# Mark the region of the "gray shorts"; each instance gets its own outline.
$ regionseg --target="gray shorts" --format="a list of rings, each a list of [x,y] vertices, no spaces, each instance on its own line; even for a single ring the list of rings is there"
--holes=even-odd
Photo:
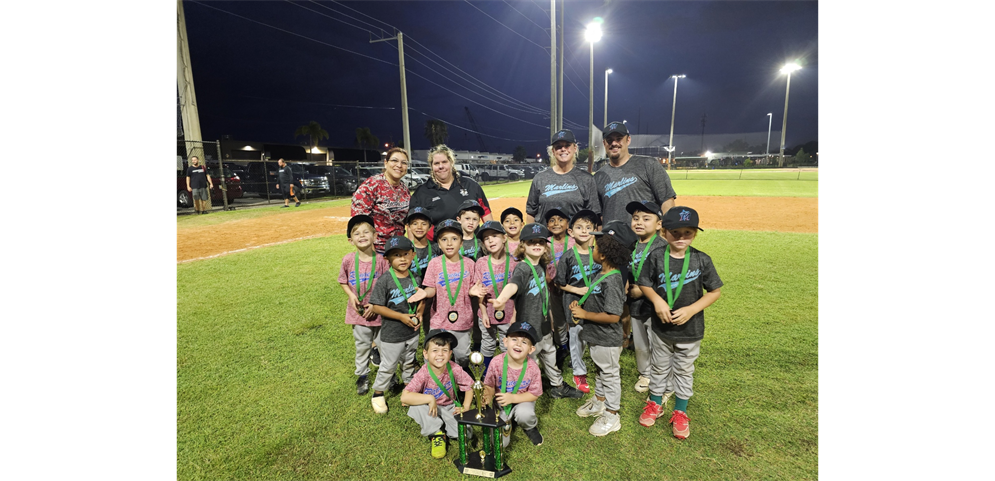
[[[209,200],[209,189],[205,187],[206,188],[192,188],[192,194],[193,200]]]

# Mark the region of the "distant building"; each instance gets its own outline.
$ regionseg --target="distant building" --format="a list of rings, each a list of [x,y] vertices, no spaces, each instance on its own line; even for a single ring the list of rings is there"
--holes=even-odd
[[[513,162],[513,155],[509,154],[473,151],[454,150],[456,157],[457,163],[485,164],[496,163],[509,163]],[[424,150],[413,150],[412,155],[413,159],[428,162],[428,149]]]

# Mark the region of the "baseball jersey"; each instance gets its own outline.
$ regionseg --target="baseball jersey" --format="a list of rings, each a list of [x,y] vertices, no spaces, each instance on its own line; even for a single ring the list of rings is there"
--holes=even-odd
[[[512,392],[516,384],[521,373],[521,369],[513,369],[509,362],[507,379],[502,379],[504,358],[508,353],[501,353],[494,357],[490,363],[484,377],[483,385],[494,387],[496,392]],[[540,370],[535,360],[530,358],[525,368],[525,375],[519,388],[518,393],[523,393],[528,392],[538,397],[543,395]],[[503,383],[504,389],[499,388]]]
[[[685,255],[690,256],[688,269],[682,290],[675,301],[673,309],[690,305],[702,297],[704,290],[711,291],[722,287],[723,283],[719,277],[709,256],[689,245]],[[664,268],[666,249],[656,249],[648,260],[649,265],[644,267],[638,281],[639,285],[652,287],[657,294],[666,301],[667,297],[663,282],[670,282],[672,293],[677,289],[684,260],[670,257],[668,273]],[[653,310],[651,328],[660,338],[674,342],[694,342],[702,339],[704,332],[704,311],[699,312],[683,325],[664,324]]]
[[[554,283],[560,286],[584,287],[585,285],[582,275],[581,268],[589,281],[593,282],[601,271],[601,265],[597,263],[592,262],[590,251],[586,254],[578,252],[576,257],[574,254],[576,247],[574,247],[561,257],[557,265]],[[569,292],[563,291],[563,306],[566,320],[568,325],[572,325],[573,319],[569,306],[571,302],[579,300],[582,297]],[[577,263],[577,256],[580,257],[582,266]]]
[[[469,292],[474,282],[474,261],[463,256],[463,270],[461,274],[459,261],[448,261],[443,254],[430,261],[426,269],[423,281],[424,286],[436,289],[434,308],[430,321],[430,329],[442,329],[458,331],[469,331],[473,325],[473,312]],[[455,323],[448,320],[448,313],[454,310],[458,312],[458,319]],[[446,267],[448,274],[448,289],[442,266],[442,261],[446,261]],[[455,304],[450,303],[449,291],[456,296]],[[462,285],[458,284],[462,275]]]
[[[538,284],[526,259],[516,265],[511,277],[511,282],[517,286],[518,290],[514,297],[517,310],[517,316],[516,321],[528,322],[534,326],[539,326],[540,335],[544,337],[551,332],[551,324],[547,320],[549,309],[549,292],[543,268],[539,266],[534,266],[538,279]],[[543,310],[544,303],[547,307],[547,313],[544,317]]]
[[[445,219],[454,219],[459,206],[466,200],[475,200],[484,210],[485,216],[491,213],[490,206],[482,188],[477,182],[470,178],[454,173],[456,178],[447,190],[431,180],[427,181],[417,188],[410,198],[409,210],[419,206],[425,208],[432,221],[433,228],[429,232],[429,238],[435,240],[433,227]]]
[[[343,258],[338,278],[339,284],[349,284],[358,297],[367,294],[361,304],[371,303],[366,291],[372,291],[372,286],[368,287],[371,278],[374,280],[389,269],[389,263],[382,255],[376,255],[376,264],[371,273],[372,261],[359,261],[359,287],[357,284],[355,263],[356,255],[348,254]],[[347,303],[345,323],[349,324],[367,326],[381,326],[381,320],[379,316],[373,316],[368,320],[358,314],[351,303]]]
[[[370,303],[379,306],[384,306],[396,312],[406,314],[410,313],[407,298],[415,294],[417,287],[410,277],[398,277],[398,282],[404,290],[398,289],[389,271],[379,276],[370,295]],[[385,343],[399,343],[418,336],[419,330],[396,320],[382,317],[381,321],[380,340]]]
[[[497,298],[500,294],[500,290],[504,288],[508,283],[517,263],[512,256],[506,255],[506,259],[509,260],[507,274],[505,271],[505,261],[496,262],[492,261],[494,273],[494,279],[492,280],[490,272],[491,268],[488,263],[490,256],[486,256],[477,260],[474,269],[474,276],[489,298]],[[487,315],[489,320],[492,325],[499,324],[506,324],[510,322],[515,312],[515,305],[513,300],[509,300],[505,305],[504,310],[504,318],[500,321],[495,319],[493,306],[489,303],[485,303],[481,304],[481,308],[486,308]]]
[[[440,255],[441,251],[435,243],[428,242],[427,246],[422,248],[415,247],[415,257],[410,268],[409,269],[418,285],[422,285],[422,281],[424,276],[425,271],[430,260],[435,257]]]
[[[646,243],[637,243],[630,260],[628,277],[631,284],[638,284],[635,278],[641,262],[644,271],[648,266],[648,262],[644,261],[643,251],[647,245]],[[629,304],[630,315],[641,318],[648,318],[654,313],[653,303],[644,297],[631,300]],[[645,256],[647,260],[654,251],[660,249],[665,249],[667,242],[663,237],[656,235]]]
[[[483,255],[485,255],[483,251],[483,243],[481,242],[475,237],[471,239],[463,239],[460,254],[475,261]]]
[[[573,216],[578,211],[586,209],[591,210],[600,215],[601,211],[600,199],[590,194],[597,191],[594,176],[575,166],[570,171],[564,174],[556,173],[552,167],[536,174],[530,187],[525,212],[537,219],[544,219],[546,210],[556,207],[564,211],[568,218]]]
[[[565,252],[569,251],[575,244],[575,240],[566,235],[565,234],[563,240],[556,240],[555,237],[550,237],[549,249],[552,256],[552,261],[547,266],[546,271],[548,279],[554,279],[556,276],[557,268],[557,264]]]
[[[613,315],[621,315],[626,296],[625,289],[625,272],[605,276],[603,271],[592,280],[592,284],[601,279],[598,283],[591,288],[589,296],[581,307],[588,312],[597,313],[605,313]],[[584,319],[580,336],[581,340],[591,345],[610,347],[623,346],[623,330],[621,321],[610,324],[599,323]]]
[[[670,178],[662,164],[648,156],[632,155],[624,165],[614,168],[609,161],[596,173],[594,178],[602,210],[602,222],[606,223],[611,220],[621,220],[629,224],[632,216],[626,212],[626,205],[633,201],[652,200],[658,205],[671,198],[676,197]]]
[[[187,169],[187,175],[190,179],[190,189],[207,188],[208,186],[206,170],[203,164],[195,167],[190,165]]]
[[[448,394],[458,396],[461,404],[464,398],[458,393],[469,391],[475,380],[454,362],[450,361],[449,366],[453,373],[458,391],[454,391],[453,381],[449,376],[448,370],[444,370],[443,376],[437,376],[441,384],[445,387],[445,391],[439,388],[438,384],[433,380],[429,372],[430,367],[427,362],[417,371],[404,389],[406,391],[421,394],[428,394],[435,397],[437,406],[447,406],[454,403]]]
[[[405,228],[404,220],[407,215],[410,195],[403,183],[393,186],[382,173],[371,176],[362,183],[353,195],[351,204],[350,215],[354,216],[362,214],[371,216],[374,220],[374,228],[377,234],[374,243],[374,247],[377,252],[383,252],[387,240],[393,236],[404,236]]]

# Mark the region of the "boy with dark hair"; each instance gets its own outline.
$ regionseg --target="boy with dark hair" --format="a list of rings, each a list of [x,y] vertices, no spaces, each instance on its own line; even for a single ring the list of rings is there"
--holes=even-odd
[[[483,405],[490,405],[494,399],[501,419],[507,422],[507,427],[502,429],[502,446],[506,447],[510,444],[511,424],[512,420],[520,426],[533,444],[537,446],[542,444],[543,438],[538,429],[538,418],[535,412],[535,401],[543,394],[540,370],[534,363],[529,363],[531,353],[535,351],[535,344],[540,336],[534,326],[528,322],[517,321],[509,327],[507,336],[504,340],[505,351],[494,358],[484,377]]]
[[[587,376],[587,366],[583,359],[585,344],[579,337],[583,327],[578,318],[574,320],[568,306],[574,301],[578,300],[587,293],[591,283],[603,267],[598,263],[594,262],[591,250],[594,238],[592,234],[600,223],[599,217],[594,211],[585,209],[577,212],[570,220],[569,228],[570,235],[575,239],[575,244],[566,255],[562,255],[557,265],[555,283],[563,292],[563,305],[565,321],[568,327],[569,349],[574,382],[578,389],[586,394],[590,392]]]
[[[516,251],[519,244],[522,227],[524,224],[522,212],[518,209],[514,207],[510,207],[501,212],[500,220],[505,230],[507,237],[507,252],[514,257]],[[521,259],[515,257],[516,261]]]
[[[456,362],[466,367],[469,358],[471,339],[471,332],[474,322],[473,308],[469,292],[474,283],[474,264],[473,260],[460,254],[462,227],[459,222],[453,219],[445,219],[435,227],[435,236],[443,255],[434,258],[428,263],[423,283],[427,298],[434,298],[432,315],[429,322],[432,329],[445,329],[457,337],[458,343],[454,351]]]
[[[551,250],[550,251],[552,258],[546,269],[547,281],[553,281],[556,276],[556,264],[565,252],[571,248],[571,239],[567,232],[569,217],[563,210],[556,206],[547,210],[544,215],[546,226],[550,233]],[[556,365],[562,372],[564,359],[569,355],[568,339],[569,333],[565,318],[563,299],[563,293],[554,283],[550,289],[551,315],[554,337],[554,342],[556,346]]]
[[[476,230],[480,223],[481,219],[484,215],[484,210],[475,200],[466,200],[460,205],[455,219],[462,225],[462,246],[460,249],[460,255],[467,257],[475,262],[481,255],[481,251],[479,242],[476,236]]]
[[[626,211],[632,215],[630,226],[638,238],[638,243],[633,251],[629,271],[628,305],[631,318],[631,328],[638,378],[634,388],[637,392],[644,393],[649,390],[650,364],[650,340],[649,335],[653,306],[651,302],[645,298],[636,282],[649,257],[655,250],[666,247],[666,241],[658,235],[661,224],[662,213],[654,202],[646,201],[633,201],[626,205]],[[665,393],[665,399],[672,393]]]

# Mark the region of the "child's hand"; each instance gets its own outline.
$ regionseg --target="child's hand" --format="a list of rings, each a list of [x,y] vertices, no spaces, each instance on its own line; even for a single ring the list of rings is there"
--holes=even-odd
[[[354,311],[358,313],[360,310],[361,305],[359,302],[358,298],[352,295],[350,295],[349,300],[349,302]]]
[[[428,404],[429,408],[429,415],[433,417],[438,417],[437,404],[437,402],[434,396],[431,399]]]
[[[587,294],[588,290],[589,292],[589,287],[585,286],[583,287],[575,287],[576,292],[574,292],[578,295],[582,297]]]
[[[572,301],[569,306],[569,308],[574,319],[585,319],[588,312],[581,308],[578,301]]]
[[[403,322],[410,327],[417,329],[420,324],[420,320],[416,314],[407,314]]]
[[[487,301],[489,302],[494,309],[496,311],[500,310],[504,310],[505,305],[506,301],[498,299],[491,299]]]
[[[671,314],[669,307],[664,301],[659,301],[654,303],[654,309],[656,313],[660,318],[663,323],[672,323]]]
[[[477,284],[472,285],[469,291],[469,295],[472,297],[477,297],[483,300],[484,294],[481,286],[478,282]]]
[[[489,319],[489,317],[487,314],[486,308],[481,308],[480,311],[483,324],[486,329],[489,329],[491,326]]]
[[[414,294],[407,299],[408,304],[413,304],[421,300],[426,298],[426,293],[424,289],[418,288]]]
[[[376,315],[373,310],[373,305],[369,303],[362,306],[365,310],[362,316],[363,317],[368,320],[375,316]]]
[[[642,290],[638,287],[638,285],[633,284],[629,286],[629,297],[636,299],[642,298],[643,296]]]
[[[515,395],[511,393],[499,392],[494,395],[494,398],[499,406],[504,407],[509,404],[513,404],[513,399]]]
[[[453,415],[456,416],[457,416],[465,412],[465,408],[464,408],[460,406],[456,406],[453,410]]]
[[[691,309],[687,307],[676,309],[671,312],[671,322],[676,325],[682,325],[689,321],[695,314]]]

